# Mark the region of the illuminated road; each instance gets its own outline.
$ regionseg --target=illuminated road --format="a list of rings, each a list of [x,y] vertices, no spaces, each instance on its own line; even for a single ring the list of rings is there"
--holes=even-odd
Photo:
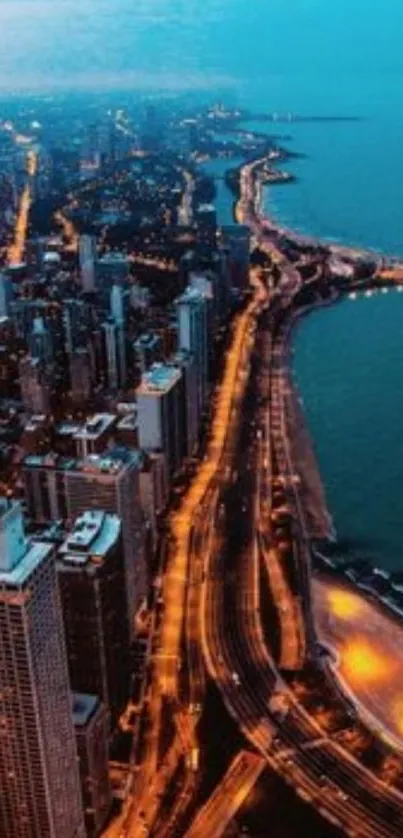
[[[191,827],[184,838],[220,838],[233,818],[241,807],[252,790],[258,778],[264,769],[266,764],[262,758],[247,751],[241,751],[234,759],[220,783],[205,805],[200,811]]]
[[[403,792],[383,782],[382,774],[365,766],[348,742],[363,733],[336,687],[332,699],[338,714],[335,730],[327,728],[327,710],[306,709],[293,685],[287,683],[274,659],[261,622],[261,584],[265,578],[278,611],[282,645],[279,664],[286,669],[298,669],[303,678],[306,660],[313,664],[319,685],[314,696],[316,706],[326,701],[330,690],[325,664],[319,664],[312,605],[310,540],[298,477],[295,473],[287,413],[292,393],[287,371],[288,341],[295,317],[295,300],[303,284],[299,272],[282,253],[277,240],[278,232],[256,215],[257,200],[254,164],[247,164],[241,172],[241,196],[237,209],[237,219],[249,225],[254,239],[281,271],[265,317],[269,298],[252,273],[256,285],[253,299],[236,322],[215,409],[206,455],[170,526],[172,544],[163,580],[164,611],[151,686],[149,745],[140,783],[134,788],[131,812],[121,836],[139,838],[157,822],[156,835],[166,838],[173,832],[197,785],[189,763],[183,788],[166,823],[158,822],[159,803],[183,754],[198,756],[197,724],[204,699],[204,665],[218,687],[227,710],[251,746],[306,801],[315,806],[323,816],[353,838],[401,838],[403,831]],[[396,680],[400,675],[378,650],[367,656],[361,640],[361,647],[352,646],[341,665],[341,673],[360,682],[362,696],[374,681],[373,672],[385,685],[387,669]],[[291,518],[292,549],[287,560],[295,573],[293,590],[274,541],[275,519],[271,487],[274,460],[284,495],[283,511]],[[197,815],[188,838],[206,834],[197,830],[207,817],[209,837],[220,824],[219,809],[231,800],[218,790]],[[255,343],[262,329],[271,332],[268,362],[261,375],[261,392],[248,391],[256,368]],[[169,702],[177,731],[161,766],[157,756],[163,704]],[[342,642],[341,620],[332,623],[333,643]],[[395,709],[395,726],[403,709],[399,702]],[[256,409],[256,395],[262,398],[262,410]],[[261,577],[261,567],[266,565],[267,575]]]
[[[193,734],[202,708],[192,706],[204,687],[195,641],[199,617],[197,601],[192,603],[193,594],[189,594],[189,580],[203,578],[204,569],[200,557],[207,561],[208,553],[207,545],[212,531],[217,500],[214,479],[220,471],[222,455],[234,422],[238,422],[239,402],[243,395],[247,375],[239,376],[239,369],[247,366],[247,355],[253,345],[251,332],[257,311],[266,298],[265,290],[256,282],[253,299],[235,321],[232,338],[227,354],[223,378],[217,394],[217,403],[213,418],[207,452],[191,485],[184,497],[179,511],[172,516],[170,529],[173,542],[163,580],[164,615],[160,632],[159,651],[154,657],[154,674],[152,680],[149,707],[150,731],[148,738],[147,758],[141,769],[141,777],[135,786],[121,835],[136,838],[143,835],[145,823],[150,829],[156,817],[161,798],[182,754],[198,747]],[[177,712],[178,734],[161,768],[156,764],[163,700],[169,700]],[[186,636],[189,659],[189,695],[187,708],[180,703],[179,675],[184,624],[187,628]],[[185,732],[185,743],[181,739],[180,732]],[[196,589],[201,593],[200,583]]]
[[[32,200],[32,182],[36,174],[38,162],[37,156],[35,152],[31,150],[27,152],[27,181],[24,187],[20,200],[16,221],[13,241],[8,251],[7,259],[10,266],[16,266],[24,261],[25,246],[29,221],[29,216]]]
[[[359,705],[368,722],[382,737],[391,738],[393,746],[403,750],[403,632],[401,624],[374,603],[342,583],[322,578],[314,580],[314,606],[318,632],[323,642],[336,652],[334,670],[341,683]]]
[[[202,640],[207,668],[221,692],[227,709],[251,744],[267,759],[268,763],[290,783],[301,797],[315,805],[326,818],[352,835],[383,836],[399,835],[403,827],[403,796],[395,789],[385,789],[380,779],[353,756],[306,711],[282,679],[269,653],[260,624],[259,559],[258,535],[260,527],[260,509],[265,507],[265,497],[262,506],[254,500],[261,490],[258,465],[261,460],[260,443],[255,441],[249,451],[244,441],[238,453],[239,465],[235,470],[239,486],[239,509],[234,509],[234,500],[217,518],[217,530],[222,529],[222,543],[227,543],[243,514],[247,534],[250,521],[254,523],[248,535],[250,549],[241,551],[235,570],[233,548],[230,552],[231,572],[226,566],[228,559],[222,546],[212,552],[204,589]],[[295,537],[296,552],[295,559],[304,606],[303,617],[307,625],[309,644],[315,644],[310,596],[310,565],[309,542],[289,445],[285,406],[286,387],[281,374],[283,352],[292,323],[285,321],[284,330],[280,329],[278,342],[273,347],[275,385],[271,392],[277,396],[278,433],[274,439],[278,463],[299,530]],[[283,272],[280,283],[283,310],[291,304],[302,283],[291,266]],[[288,747],[293,749],[293,758],[283,759]],[[341,732],[352,724],[347,715]],[[228,580],[234,575],[235,591]],[[233,458],[227,464],[234,468]],[[315,740],[319,747],[310,747]],[[250,425],[251,417],[243,419]],[[253,474],[256,481],[253,489]]]

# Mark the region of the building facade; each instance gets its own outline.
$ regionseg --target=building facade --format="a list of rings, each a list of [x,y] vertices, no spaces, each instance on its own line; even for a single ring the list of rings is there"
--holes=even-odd
[[[76,692],[99,695],[110,714],[111,724],[113,728],[128,698],[129,686],[129,624],[127,612],[122,606],[125,601],[125,573],[120,521],[116,515],[109,515],[101,511],[89,511],[80,515],[57,554],[57,568],[59,579],[71,687]]]
[[[2,838],[84,838],[85,834],[74,731],[60,600],[52,545],[41,543],[30,543],[25,540],[20,507],[3,500],[0,504],[0,831]]]

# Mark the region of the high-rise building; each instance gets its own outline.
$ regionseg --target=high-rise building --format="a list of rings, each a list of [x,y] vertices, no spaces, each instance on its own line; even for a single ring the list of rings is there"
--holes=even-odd
[[[56,575],[53,548],[50,544],[25,541],[20,505],[1,500],[0,507],[0,831],[2,838],[84,838],[85,833],[67,667],[60,598]]]
[[[90,417],[75,430],[74,436],[77,456],[85,458],[92,454],[99,454],[106,450],[111,439],[116,421],[116,414],[108,413],[97,413]]]
[[[195,356],[186,350],[180,350],[170,359],[169,363],[179,368],[182,374],[183,392],[181,403],[183,414],[182,426],[183,430],[183,457],[191,457],[194,453],[197,446],[198,438],[200,430],[200,416],[198,390],[198,371]]]
[[[249,270],[250,248],[250,231],[248,227],[244,225],[231,225],[222,227],[221,236],[222,246],[227,255],[227,263],[231,288],[241,291],[247,287],[248,283]]]
[[[79,246],[79,263],[82,288],[85,293],[96,291],[96,259],[97,255],[96,246],[96,241],[94,237],[88,234],[80,235]]]
[[[139,452],[121,447],[117,447],[102,454],[94,454],[83,460],[71,463],[65,472],[68,518],[73,520],[88,509],[96,509],[118,515],[122,522],[125,565],[126,589],[131,631],[134,635],[135,617],[148,591],[148,572],[144,552],[144,523],[140,499],[139,478],[141,459]]]
[[[157,542],[157,531],[159,517],[165,508],[168,500],[169,490],[169,483],[167,471],[166,461],[163,453],[150,452],[144,456],[140,476],[140,487],[141,501],[151,535],[151,545],[153,550]]]
[[[117,350],[119,365],[120,386],[124,387],[127,381],[127,357],[126,340],[128,319],[130,304],[130,290],[121,285],[115,283],[112,287],[110,297],[110,308],[111,316],[116,326],[116,334]]]
[[[112,318],[110,318],[102,324],[106,376],[105,385],[109,388],[115,390],[123,388],[126,384],[127,376],[126,342],[125,337],[125,330]]]
[[[64,347],[65,351],[70,355],[76,348],[86,346],[91,325],[90,308],[89,304],[82,300],[73,298],[64,300],[63,305]]]
[[[84,347],[78,347],[73,350],[69,356],[69,366],[70,384],[71,398],[77,404],[82,404],[88,401],[91,397],[93,380],[91,358],[89,350]]]
[[[13,286],[11,280],[4,273],[0,272],[0,318],[8,317],[10,312],[10,305],[13,298]]]
[[[58,456],[51,453],[43,455],[31,455],[24,458],[22,465],[25,495],[29,515],[35,522],[42,523],[61,520],[73,522],[78,516],[89,509],[102,510],[119,516],[122,522],[125,565],[126,591],[131,631],[134,636],[135,617],[148,592],[149,577],[144,551],[144,522],[140,498],[139,475],[142,459],[138,451],[120,446],[99,454],[94,454],[84,459],[78,459],[71,456]]]
[[[51,389],[51,384],[46,366],[43,362],[38,359],[27,355],[20,361],[19,372],[21,395],[25,410],[29,413],[38,414],[50,414]]]
[[[182,437],[183,421],[183,414],[181,401],[182,393],[182,375],[180,369],[160,364],[154,364],[147,373],[143,375],[141,383],[137,389],[138,425],[139,446],[147,451],[162,451],[166,458],[169,475],[173,476],[181,467],[183,441]]]
[[[30,353],[33,359],[37,359],[45,364],[51,364],[53,357],[52,335],[43,317],[37,315],[34,319],[31,333],[28,338],[28,344]]]
[[[74,467],[76,461],[71,457],[61,457],[49,452],[45,454],[34,454],[26,456],[22,463],[22,473],[24,484],[24,492],[29,516],[37,523],[43,524],[67,519],[68,515],[67,501],[66,474],[69,469]]]
[[[124,285],[129,277],[130,269],[130,260],[125,254],[118,251],[110,251],[98,259],[96,267],[97,282],[101,293],[107,300],[114,284],[119,284]]]
[[[199,236],[200,242],[210,247],[214,246],[216,242],[217,226],[217,221],[216,210],[213,204],[200,204],[195,211],[195,220]]]
[[[73,697],[73,719],[75,730],[84,812],[85,825],[87,838],[96,838],[104,826],[112,805],[112,800],[108,769],[108,753],[109,715],[106,709],[97,696],[75,693]]]
[[[209,361],[209,342],[211,337],[208,326],[208,319],[209,315],[207,298],[198,288],[189,286],[181,296],[176,300],[176,304],[178,316],[179,348],[188,351],[194,356],[197,368],[198,384],[198,415],[200,415],[206,403],[208,395]]]
[[[125,573],[120,519],[115,515],[109,515],[102,511],[91,510],[84,513],[77,518],[69,535],[58,551],[57,562],[71,687],[75,692],[88,693],[100,696],[110,713],[113,728],[128,699],[130,675],[129,662],[129,623],[127,611],[122,606],[125,600]]]
[[[161,341],[161,337],[155,333],[152,332],[141,335],[134,343],[134,352],[137,365],[141,374],[145,373],[153,364],[161,360],[162,350]]]

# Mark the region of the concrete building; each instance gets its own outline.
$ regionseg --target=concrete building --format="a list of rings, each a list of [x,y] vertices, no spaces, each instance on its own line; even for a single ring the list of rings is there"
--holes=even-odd
[[[13,299],[13,286],[11,281],[9,277],[8,278],[4,272],[0,272],[0,318],[8,317],[10,313],[10,305]]]
[[[99,695],[110,714],[111,727],[115,726],[116,722],[128,699],[130,677],[129,658],[129,625],[128,616],[122,606],[125,600],[125,575],[121,523],[118,516],[92,510],[81,514],[76,520],[71,531],[57,553],[57,569],[59,578],[70,682],[73,691]]]
[[[76,739],[86,832],[88,838],[94,838],[100,834],[104,826],[112,805],[112,799],[108,771],[108,741],[109,729],[108,714],[104,706],[96,696],[85,694],[73,693],[73,717]]]
[[[125,339],[125,331],[113,318],[109,318],[102,326],[104,345],[104,354],[106,374],[105,386],[113,390],[124,388],[127,380],[127,365]]]
[[[201,419],[200,408],[200,402],[198,394],[198,369],[195,356],[182,348],[168,362],[182,371],[183,393],[181,397],[181,404],[183,415],[182,423],[183,431],[183,445],[182,447],[183,457],[190,457],[194,454],[197,447],[200,430],[200,423]]]
[[[82,299],[68,299],[63,302],[63,311],[62,316],[65,335],[64,340],[64,345],[65,351],[69,354],[73,353],[77,348],[86,347],[91,325],[91,320],[90,305]]]
[[[3,838],[84,838],[85,834],[68,676],[61,607],[52,545],[39,542],[31,543],[25,539],[20,506],[1,499],[0,506],[0,800],[0,833]]]
[[[208,308],[208,302],[205,295],[196,287],[189,286],[185,291],[176,301],[178,320],[178,340],[180,349],[188,351],[194,356],[197,368],[198,388],[198,415],[200,415],[207,401],[208,393],[209,349]]]
[[[204,244],[210,247],[215,245],[217,229],[217,221],[216,210],[213,204],[203,203],[196,208],[194,216],[199,236],[199,240]]]
[[[140,493],[142,506],[150,532],[152,549],[156,548],[158,520],[164,510],[168,501],[169,489],[169,482],[165,458],[162,453],[149,453],[144,456],[142,467],[140,474]]]
[[[140,499],[139,478],[141,459],[139,452],[121,447],[116,447],[109,451],[92,455],[81,461],[77,461],[72,468],[68,469],[65,476],[68,516],[70,522],[88,509],[96,509],[118,515],[122,522],[125,565],[126,589],[131,635],[134,636],[135,617],[148,593],[148,570],[144,550],[144,523]]]
[[[130,269],[130,260],[125,254],[118,251],[110,251],[97,260],[96,271],[97,280],[101,294],[107,298],[114,284],[124,285],[129,277]]]
[[[39,316],[34,318],[32,330],[28,338],[29,351],[33,359],[37,359],[46,364],[50,364],[53,359],[53,354],[52,335],[43,317]]]
[[[45,364],[37,358],[32,358],[29,354],[20,361],[19,370],[19,375],[21,395],[25,410],[29,413],[34,414],[49,414],[51,409],[50,405],[51,401],[51,384],[47,368]]]
[[[77,429],[74,434],[77,456],[84,458],[92,454],[99,454],[105,451],[111,439],[116,421],[116,416],[112,413],[98,413],[90,417],[81,425]]]
[[[127,603],[132,637],[134,634],[135,616],[148,592],[148,571],[144,551],[144,522],[140,499],[139,474],[141,467],[141,457],[138,451],[120,446],[99,454],[94,454],[84,459],[67,456],[61,457],[51,453],[25,457],[22,466],[26,502],[30,516],[39,523],[61,520],[73,522],[79,515],[90,509],[101,510],[117,515],[121,518],[124,549]]]
[[[71,397],[74,403],[81,404],[88,402],[91,398],[93,381],[91,357],[88,349],[84,347],[78,347],[73,350],[69,356],[69,365],[70,387]]]
[[[90,235],[85,234],[80,236],[79,243],[79,262],[82,290],[86,293],[94,292],[96,289],[96,260],[97,256],[96,241],[94,237]]]
[[[162,345],[161,337],[155,333],[152,332],[141,335],[134,343],[134,350],[136,362],[140,372],[143,374],[154,364],[162,360]]]
[[[182,375],[179,369],[161,364],[154,364],[148,372],[143,375],[141,383],[136,392],[138,411],[138,434],[140,448],[150,451],[162,451],[166,459],[169,475],[174,475],[179,469],[181,465],[183,445],[183,413],[181,401],[182,393]]]
[[[249,228],[244,225],[231,225],[222,227],[221,234],[221,245],[227,257],[227,265],[229,280],[232,288],[241,291],[247,288],[249,280],[249,266],[251,241]]]

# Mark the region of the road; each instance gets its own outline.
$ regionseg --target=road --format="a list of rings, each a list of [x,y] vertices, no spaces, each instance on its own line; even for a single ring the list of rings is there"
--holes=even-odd
[[[312,802],[332,823],[336,823],[351,835],[398,835],[403,825],[403,796],[395,789],[386,788],[378,778],[327,734],[299,703],[280,675],[265,642],[260,621],[260,567],[259,530],[261,526],[259,496],[262,484],[267,477],[267,467],[260,476],[263,425],[256,430],[256,438],[242,438],[238,452],[232,451],[226,466],[234,470],[237,492],[230,502],[222,504],[216,526],[228,548],[215,550],[210,554],[209,568],[205,582],[202,637],[207,669],[221,691],[226,707],[248,740],[305,800]],[[310,594],[311,570],[308,533],[293,467],[284,403],[285,392],[279,371],[291,324],[281,313],[293,302],[301,284],[292,267],[282,275],[279,292],[282,298],[277,339],[273,345],[273,379],[277,393],[278,434],[274,442],[279,470],[294,512],[295,561],[303,605],[303,615],[307,636],[306,645],[312,655],[316,645]],[[275,755],[278,748],[283,753],[287,746],[295,750],[292,760]],[[254,410],[249,416],[244,403],[243,416],[248,429],[253,426]],[[308,747],[319,736],[320,748]],[[238,522],[244,518],[244,531],[240,533]],[[241,544],[235,569],[237,545],[241,539]],[[352,724],[346,717],[345,725]]]
[[[146,761],[142,766],[141,775],[134,787],[121,835],[138,838],[155,822],[162,797],[183,753],[196,748],[195,729],[201,713],[204,684],[201,656],[198,651],[196,638],[199,615],[198,599],[202,589],[200,582],[205,572],[218,495],[215,489],[216,476],[221,475],[222,457],[228,441],[239,418],[239,409],[247,379],[247,360],[253,345],[253,327],[258,309],[266,300],[265,290],[256,282],[252,299],[235,321],[232,338],[227,353],[223,378],[217,394],[217,400],[206,454],[177,512],[173,514],[170,525],[172,546],[164,574],[162,593],[164,604],[164,614],[161,626],[158,652],[154,657],[154,671],[150,687],[149,715],[150,725]],[[158,765],[157,754],[164,700],[169,701],[177,720],[178,731],[168,754],[164,758],[162,766]],[[180,675],[183,629],[185,624],[188,656],[185,668],[189,670],[187,701],[180,701]],[[185,732],[185,743],[179,732]]]
[[[29,216],[32,200],[32,185],[36,174],[38,162],[37,154],[31,149],[27,154],[27,171],[26,182],[20,200],[15,226],[13,241],[8,251],[7,258],[9,266],[15,266],[22,263],[24,260],[25,247],[29,221]]]
[[[200,811],[184,838],[221,838],[229,824],[243,804],[253,788],[258,778],[264,769],[266,764],[262,758],[248,751],[241,751],[233,760],[221,782]]]

